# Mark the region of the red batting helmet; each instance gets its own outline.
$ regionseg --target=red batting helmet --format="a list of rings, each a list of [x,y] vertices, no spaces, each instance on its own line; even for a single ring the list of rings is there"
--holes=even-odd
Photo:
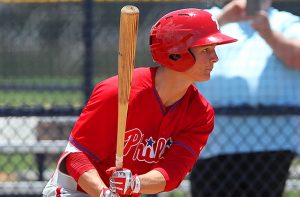
[[[167,14],[157,21],[155,25],[151,28],[150,37],[150,48],[152,55],[154,61],[162,65],[177,71],[182,72],[194,65],[195,61],[194,57],[189,50],[191,47],[210,45],[219,45],[237,41],[237,40],[221,33],[217,21],[209,12],[200,9],[192,8],[184,9],[174,11]]]

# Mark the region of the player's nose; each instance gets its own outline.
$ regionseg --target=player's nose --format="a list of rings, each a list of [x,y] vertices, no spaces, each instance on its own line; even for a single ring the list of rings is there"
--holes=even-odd
[[[214,50],[212,54],[211,61],[213,63],[215,63],[219,61],[218,55],[217,54],[215,50]]]

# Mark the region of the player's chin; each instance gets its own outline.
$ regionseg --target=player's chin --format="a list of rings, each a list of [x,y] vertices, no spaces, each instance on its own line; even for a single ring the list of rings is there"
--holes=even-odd
[[[199,77],[197,81],[200,82],[205,82],[209,80],[210,80],[211,77],[210,74],[205,74],[207,75],[201,75],[203,76]]]

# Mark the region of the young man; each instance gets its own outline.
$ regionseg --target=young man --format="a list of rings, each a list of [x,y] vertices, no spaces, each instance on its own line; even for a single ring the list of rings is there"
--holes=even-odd
[[[115,163],[117,128],[118,80],[117,76],[104,80],[96,86],[88,103],[76,123],[69,139],[69,143],[65,151],[59,160],[57,169],[45,188],[43,192],[44,196],[57,196],[61,195],[102,197],[107,196],[151,194],[172,190],[176,188],[192,168],[214,127],[214,113],[212,107],[197,90],[193,83],[206,81],[210,79],[210,74],[214,65],[218,60],[215,50],[216,45],[230,43],[237,40],[220,33],[217,21],[206,11],[191,8],[174,11],[162,17],[152,28],[150,34],[150,47],[153,59],[161,67],[143,68],[138,68],[134,71],[129,103],[125,137],[124,158],[124,169],[116,171],[111,168]],[[107,173],[108,168],[112,169]]]

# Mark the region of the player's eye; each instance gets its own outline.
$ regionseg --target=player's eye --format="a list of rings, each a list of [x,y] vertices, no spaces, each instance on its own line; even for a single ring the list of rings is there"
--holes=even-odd
[[[204,48],[203,51],[204,52],[206,53],[209,52],[209,48]]]

